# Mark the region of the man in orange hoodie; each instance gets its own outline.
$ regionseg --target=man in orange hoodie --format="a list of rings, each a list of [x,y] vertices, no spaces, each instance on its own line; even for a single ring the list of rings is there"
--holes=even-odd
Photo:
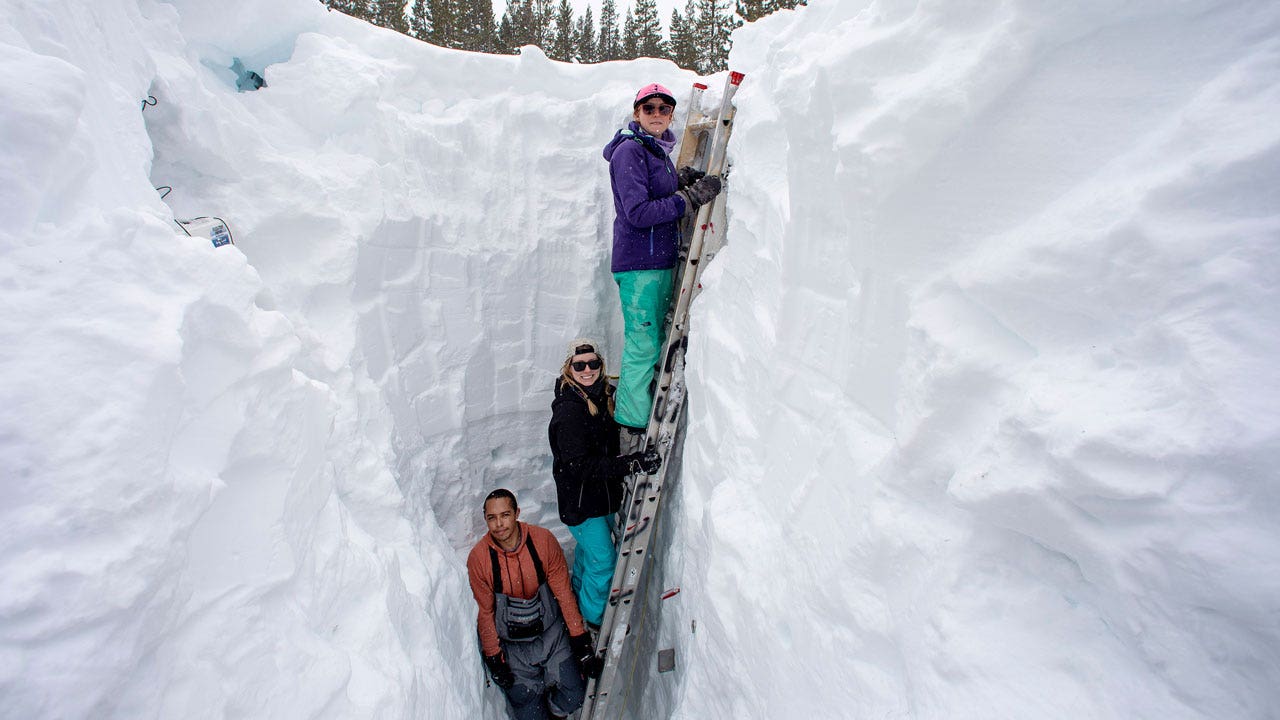
[[[489,532],[472,548],[467,560],[470,584],[478,606],[477,625],[484,661],[495,683],[504,690],[516,720],[542,720],[567,717],[581,706],[585,691],[585,675],[598,676],[600,664],[578,608],[561,546],[551,532],[541,527],[520,522],[517,502],[510,490],[498,489],[487,496],[482,507]]]

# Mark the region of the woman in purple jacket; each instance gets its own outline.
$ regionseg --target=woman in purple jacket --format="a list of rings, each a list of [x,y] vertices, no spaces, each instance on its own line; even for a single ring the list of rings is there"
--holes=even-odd
[[[616,400],[615,420],[622,426],[642,433],[647,426],[652,404],[651,380],[661,349],[664,316],[671,298],[673,277],[680,239],[679,218],[713,199],[721,189],[720,179],[686,167],[677,172],[670,157],[677,140],[670,127],[676,100],[668,89],[654,82],[638,90],[633,103],[633,118],[626,129],[619,130],[602,152],[610,167],[610,176],[616,215],[613,227],[612,271],[619,288],[625,335]]]

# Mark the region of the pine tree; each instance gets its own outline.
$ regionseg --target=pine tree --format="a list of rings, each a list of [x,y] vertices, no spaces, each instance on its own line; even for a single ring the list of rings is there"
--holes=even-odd
[[[537,45],[542,43],[537,30],[533,0],[508,0],[508,5],[499,29],[499,43],[511,53],[517,53],[520,47],[532,44]]]
[[[578,24],[575,36],[576,60],[581,63],[594,63],[599,61],[595,31],[595,27],[592,8],[589,4]]]
[[[545,50],[551,45],[554,37],[553,23],[555,14],[554,9],[554,0],[531,0],[533,8],[536,28],[535,36],[536,40],[532,43],[538,45]]]
[[[678,9],[673,9],[670,21],[670,57],[679,67],[696,71],[698,67],[698,50],[693,32],[692,18],[695,11],[693,0],[687,0],[686,7],[687,17],[681,15]]]
[[[739,17],[745,22],[752,22],[772,12],[772,0],[737,0],[736,7],[736,11]]]
[[[668,58],[667,44],[663,37],[663,32],[656,5],[656,0],[637,0],[633,19],[635,28],[636,55],[642,57]]]
[[[600,61],[609,61],[621,59],[623,55],[618,25],[618,16],[614,0],[602,0],[598,47],[598,57]]]
[[[498,25],[497,38],[497,45],[500,49],[499,51],[508,54],[515,54],[519,46],[517,42],[517,22],[520,9],[523,4],[522,0],[507,0],[507,5]]]
[[[518,47],[515,43],[515,32],[512,14],[511,0],[509,0],[507,11],[503,15],[498,25],[497,32],[495,52],[506,54],[515,54]]]
[[[355,18],[369,20],[370,16],[369,8],[364,0],[321,0],[329,10],[337,11]]]
[[[417,39],[426,41],[429,37],[431,22],[430,15],[426,4],[426,0],[413,0],[410,10],[409,25],[409,34]]]
[[[457,23],[458,9],[454,0],[426,0],[426,7],[427,13],[431,19],[431,25],[428,33],[427,42],[443,47],[457,47]]]
[[[807,0],[737,0],[737,14],[746,22],[752,22],[779,10],[790,9],[800,6],[807,5]]]
[[[375,25],[396,30],[403,33],[408,33],[409,25],[404,13],[404,0],[372,0],[368,20]]]
[[[637,59],[638,53],[636,31],[636,26],[634,18],[629,6],[626,12],[621,35],[621,55],[622,59]]]
[[[741,24],[728,9],[730,0],[696,0],[696,16],[693,24],[694,36],[698,39],[699,59],[698,73],[709,74],[727,69],[727,60],[731,44],[731,32]]]
[[[455,47],[462,49],[480,52],[495,52],[497,48],[496,28],[493,15],[492,0],[461,0],[456,21],[457,39]]]
[[[555,15],[553,36],[548,49],[548,55],[555,60],[569,62],[574,59],[576,29],[573,14],[573,10],[568,0],[561,0]]]
[[[554,36],[550,29],[552,19],[551,0],[508,0],[507,10],[504,14],[504,20],[507,24],[508,29],[505,36],[498,42],[509,43],[513,53],[520,47],[527,45],[537,45],[545,50],[549,47]],[[501,35],[502,29],[500,24],[499,29]]]

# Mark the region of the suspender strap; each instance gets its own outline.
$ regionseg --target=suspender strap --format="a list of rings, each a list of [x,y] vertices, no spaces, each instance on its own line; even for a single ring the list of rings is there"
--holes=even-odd
[[[547,578],[543,566],[532,541],[531,534],[526,534],[526,546],[528,547],[535,569],[539,586],[546,584]]]
[[[525,545],[528,550],[534,565],[539,586],[547,583],[547,577],[543,565],[532,541],[531,533],[526,533]],[[491,562],[494,594],[503,594],[500,562],[496,551],[490,546],[489,551]]]
[[[489,553],[491,558],[492,570],[492,578],[494,594],[502,594],[503,590],[500,565],[498,555],[494,549],[490,546]]]

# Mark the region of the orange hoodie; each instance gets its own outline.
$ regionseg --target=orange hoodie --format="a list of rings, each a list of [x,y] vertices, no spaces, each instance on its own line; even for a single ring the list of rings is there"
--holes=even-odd
[[[471,588],[478,606],[477,624],[483,652],[487,656],[498,654],[501,650],[494,616],[495,608],[493,570],[489,552],[490,547],[497,551],[504,594],[521,599],[531,599],[536,595],[538,587],[537,573],[525,542],[526,535],[531,538],[543,566],[551,591],[558,602],[571,636],[583,634],[586,630],[570,584],[569,573],[561,547],[551,532],[539,526],[519,522],[520,540],[515,551],[506,551],[499,546],[488,533],[472,548],[467,559],[467,566]]]

